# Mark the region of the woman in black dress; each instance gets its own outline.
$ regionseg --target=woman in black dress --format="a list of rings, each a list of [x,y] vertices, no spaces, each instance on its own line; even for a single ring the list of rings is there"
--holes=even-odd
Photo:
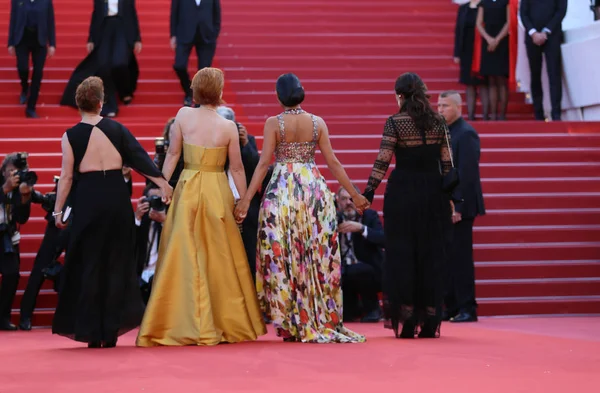
[[[459,6],[456,22],[455,31],[454,62],[460,65],[460,70],[459,83],[466,85],[466,97],[468,114],[469,120],[474,120],[475,116],[477,96],[477,90],[479,90],[479,96],[482,104],[483,116],[484,121],[489,119],[489,93],[487,87],[487,80],[483,77],[472,70],[474,50],[477,13],[480,0],[472,0]]]
[[[100,117],[104,95],[102,80],[96,77],[89,77],[77,87],[76,99],[83,121],[66,131],[62,138],[63,161],[54,215],[58,227],[64,228],[62,208],[75,180],[71,201],[73,212],[70,228],[70,237],[57,308],[53,323],[53,333],[65,336],[74,340],[88,343],[88,347],[114,347],[119,336],[140,325],[144,309],[138,284],[134,254],[134,217],[128,189],[122,174],[122,165],[126,163],[159,186],[165,202],[169,203],[173,191],[146,152],[132,134],[122,125],[109,119]]]
[[[117,95],[126,106],[131,102],[138,83],[139,69],[135,54],[139,54],[142,48],[140,28],[135,4],[135,0],[94,0],[93,10],[87,46],[88,55],[75,69],[66,87],[61,100],[61,105],[76,107],[74,99],[77,87],[81,81],[90,76],[98,76],[103,80],[106,96],[106,103],[103,107],[102,116],[113,117],[118,114]]]
[[[384,197],[384,224],[386,260],[384,270],[384,309],[387,328],[392,328],[397,338],[414,338],[416,332],[421,339],[439,337],[440,331],[443,297],[443,266],[445,255],[445,232],[450,224],[452,208],[449,198],[442,190],[442,175],[448,173],[451,167],[449,136],[443,119],[431,108],[425,86],[419,76],[413,73],[407,73],[398,78],[394,86],[400,111],[386,120],[379,153],[375,163],[364,194],[370,202],[373,198],[375,191],[384,177],[394,153],[396,157],[396,166],[389,177]]]
[[[489,87],[489,98],[492,120],[505,120],[508,101],[509,53],[509,42],[508,38],[510,13],[509,6],[509,0],[482,0],[479,5],[477,17],[477,28],[482,37],[481,44],[481,55],[480,74],[488,79]]]

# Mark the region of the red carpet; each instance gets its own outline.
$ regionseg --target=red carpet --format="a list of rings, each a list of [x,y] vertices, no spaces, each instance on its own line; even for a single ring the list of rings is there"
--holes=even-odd
[[[562,393],[566,391],[595,392],[600,384],[600,318],[527,318],[523,319],[485,319],[475,324],[458,325],[446,324],[442,325],[442,338],[437,340],[397,340],[379,325],[350,324],[353,329],[367,334],[368,342],[364,344],[319,345],[284,343],[271,334],[258,342],[209,347],[159,348],[144,349],[133,347],[135,333],[124,336],[116,349],[89,350],[76,343],[50,334],[48,330],[2,334],[0,350],[3,375],[0,393],[92,393],[237,392],[286,393],[327,392],[359,393],[372,392],[517,393]]]
[[[375,159],[385,118],[397,109],[392,90],[395,79],[401,72],[416,71],[423,77],[435,101],[441,90],[458,89],[458,67],[451,61],[456,7],[450,0],[374,0],[367,2],[340,0],[307,0],[296,4],[277,0],[223,0],[223,26],[214,66],[224,68],[227,81],[224,97],[260,145],[264,119],[279,112],[273,85],[278,75],[291,71],[298,74],[307,90],[305,109],[323,117],[328,124],[336,154],[358,187],[364,187]],[[474,122],[480,135],[482,151],[481,174],[488,216],[477,220],[474,232],[477,292],[481,315],[581,313],[600,312],[600,123],[533,123],[532,111],[523,94],[510,94],[508,122]],[[60,172],[60,135],[78,119],[76,111],[56,105],[71,72],[84,55],[92,2],[88,0],[54,0],[57,22],[57,55],[46,62],[39,109],[42,119],[36,121],[23,119],[24,106],[18,105],[19,88],[14,58],[0,50],[0,158],[10,151],[30,151],[30,166],[40,174],[39,190],[46,193],[51,187],[52,177]],[[166,120],[175,114],[184,99],[172,67],[173,53],[168,47],[169,0],[137,1],[144,50],[140,56],[140,79],[133,105],[121,108],[118,119],[131,129],[148,150],[153,150],[153,138],[159,135]],[[45,226],[41,209],[37,205],[28,224],[23,227],[21,280],[13,308],[14,320]],[[57,297],[48,282],[39,297],[34,324],[49,326]],[[0,40],[7,40],[9,3],[0,9]],[[319,154],[317,160],[334,190],[337,186]],[[381,185],[373,208],[381,210],[385,184]],[[137,199],[144,184],[138,176],[133,190]],[[190,72],[196,64],[192,55]]]

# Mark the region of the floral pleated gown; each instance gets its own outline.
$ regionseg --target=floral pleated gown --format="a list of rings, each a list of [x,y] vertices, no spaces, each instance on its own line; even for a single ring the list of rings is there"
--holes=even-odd
[[[265,191],[260,211],[259,222],[256,283],[260,305],[264,313],[269,316],[278,335],[288,341],[297,341],[313,343],[350,342],[365,342],[365,337],[344,327],[342,320],[341,261],[338,239],[336,213],[333,194],[329,189],[314,160],[318,136],[316,117],[311,115],[313,126],[313,140],[308,142],[286,142],[284,115],[308,115],[303,110],[294,110],[278,115],[280,137],[276,150],[276,161],[271,179]]]

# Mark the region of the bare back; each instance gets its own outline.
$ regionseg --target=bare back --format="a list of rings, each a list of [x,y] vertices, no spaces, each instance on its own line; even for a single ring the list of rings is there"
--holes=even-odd
[[[230,131],[232,126],[232,122],[222,117],[215,111],[208,109],[186,107],[181,109],[177,116],[176,122],[181,132],[184,143],[209,148],[227,147],[230,142]]]
[[[313,142],[319,139],[319,131],[317,126],[316,136],[315,131],[314,117],[310,114],[305,112],[297,115],[291,114],[282,114],[280,118],[280,131],[283,129],[283,132],[278,132],[277,139],[277,143],[306,143]]]

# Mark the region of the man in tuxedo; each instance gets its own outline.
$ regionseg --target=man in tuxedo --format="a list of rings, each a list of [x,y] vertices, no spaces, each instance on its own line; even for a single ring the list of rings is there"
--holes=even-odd
[[[454,199],[463,201],[455,204],[455,212],[452,217],[453,227],[453,237],[447,263],[446,312],[443,318],[455,322],[472,322],[477,321],[475,290],[475,271],[473,255],[473,228],[475,217],[485,214],[485,209],[479,170],[480,150],[480,141],[477,133],[472,126],[467,123],[462,116],[462,102],[460,94],[455,91],[448,91],[441,94],[438,101],[438,111],[445,119],[449,127],[454,164],[458,171],[459,177],[459,183],[454,192]]]
[[[341,186],[337,193],[336,198],[338,213],[338,228],[342,261],[342,280],[344,320],[349,321],[361,317],[361,322],[378,322],[382,316],[377,295],[381,289],[383,262],[384,230],[376,210],[369,209],[365,210],[362,215],[358,213],[348,191]],[[359,296],[362,306],[359,303]]]
[[[147,303],[150,295],[156,265],[158,258],[158,252],[163,223],[166,219],[166,207],[156,210],[151,208],[149,200],[152,196],[160,196],[160,191],[154,184],[150,183],[144,191],[144,195],[138,201],[135,214],[136,234],[136,257],[138,264],[138,275],[140,278],[140,288],[144,302]]]
[[[54,56],[56,43],[54,10],[52,0],[12,0],[10,16],[8,44],[8,51],[11,56],[16,56],[18,72],[21,84],[20,104],[27,104],[25,113],[28,118],[37,118],[36,107],[40,89],[46,57]],[[30,53],[33,65],[33,70],[30,89],[28,82],[29,72],[29,59]]]
[[[171,39],[170,44],[175,53],[175,62],[173,67],[179,79],[185,95],[184,105],[191,106],[192,102],[191,82],[187,68],[191,49],[195,47],[198,60],[198,70],[211,66],[214,55],[221,26],[221,11],[220,0],[172,0],[171,5],[170,33]]]
[[[257,147],[255,137],[249,134],[247,130],[242,124],[235,121],[235,113],[230,107],[222,106],[216,110],[220,115],[229,120],[234,121],[238,128],[241,154],[246,178],[247,185],[248,187],[260,158]],[[258,230],[258,218],[262,194],[258,191],[251,201],[246,219],[242,222],[242,237],[250,268],[253,277],[255,277],[256,267],[257,234]],[[225,168],[228,169],[228,161]]]
[[[531,75],[531,90],[536,120],[545,120],[543,105],[543,94],[541,78],[542,62],[542,54],[545,55],[549,80],[552,110],[551,114],[552,120],[561,120],[562,78],[561,47],[563,37],[561,24],[566,14],[568,0],[521,0],[520,9],[520,17],[527,33],[526,38],[526,46]]]

